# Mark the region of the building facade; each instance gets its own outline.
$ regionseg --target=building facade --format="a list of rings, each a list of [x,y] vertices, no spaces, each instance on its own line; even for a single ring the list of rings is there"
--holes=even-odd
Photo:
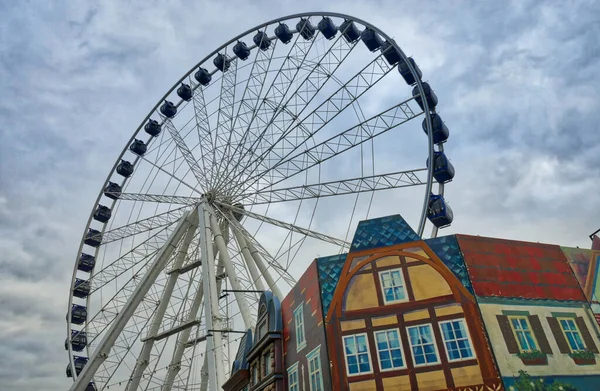
[[[600,388],[600,318],[599,287],[600,251],[463,235],[457,235],[421,240],[402,218],[397,215],[360,222],[348,253],[315,259],[281,303],[267,291],[261,299],[257,324],[243,339],[225,391],[282,390],[298,391],[359,390],[483,391],[517,390],[536,383],[535,390],[596,391]]]

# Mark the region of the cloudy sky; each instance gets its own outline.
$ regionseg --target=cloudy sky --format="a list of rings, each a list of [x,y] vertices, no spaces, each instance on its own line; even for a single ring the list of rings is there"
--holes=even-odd
[[[600,173],[600,4],[595,0],[570,2],[500,1],[303,1],[105,1],[100,2],[34,1],[2,1],[0,20],[0,309],[0,390],[60,390],[69,386],[64,374],[67,358],[62,346],[65,334],[64,318],[73,263],[81,232],[103,179],[131,133],[168,88],[204,55],[234,35],[268,19],[301,11],[326,10],[360,16],[393,36],[407,54],[415,57],[443,103],[444,119],[453,133],[447,147],[458,175],[447,189],[457,220],[445,233],[463,233],[589,247],[588,234],[600,227],[598,180]]]

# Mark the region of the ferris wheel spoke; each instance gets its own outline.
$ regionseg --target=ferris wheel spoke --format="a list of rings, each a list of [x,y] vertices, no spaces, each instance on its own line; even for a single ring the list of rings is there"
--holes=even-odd
[[[221,206],[233,212],[239,213],[257,220],[271,224],[278,227],[286,229],[290,231],[300,233],[300,234],[312,237],[316,239],[342,247],[350,247],[350,243],[344,241],[315,231],[304,228],[272,218],[252,212],[247,210],[223,203],[217,202],[219,206]]]
[[[294,42],[290,48],[286,57],[275,75],[259,105],[254,110],[248,126],[245,132],[246,136],[239,145],[243,144],[245,145],[250,144],[238,159],[238,163],[230,169],[229,181],[237,176],[236,168],[240,167],[240,163],[250,154],[249,158],[252,159],[256,145],[259,145],[265,134],[266,130],[274,120],[275,116],[270,107],[265,107],[265,102],[270,101],[278,102],[284,99],[303,67],[302,66],[315,42],[322,37],[318,32],[312,40],[306,41],[301,39],[300,34],[296,34]],[[252,138],[247,139],[248,135]],[[236,152],[232,155],[235,156]]]
[[[260,101],[266,79],[270,68],[277,44],[278,40],[275,39],[273,46],[266,50],[262,50],[257,47],[255,56],[249,76],[247,79],[242,97],[238,104],[237,113],[233,121],[230,134],[225,153],[225,159],[218,163],[220,172],[223,166],[226,172],[228,167],[231,162],[237,155],[244,146],[244,141],[248,132],[246,131],[251,123]],[[214,186],[219,188],[225,179],[222,176]],[[236,146],[233,150],[231,146]]]
[[[284,103],[283,98],[288,95],[288,90],[278,99],[269,99],[265,102],[272,106],[273,116],[267,123],[256,144],[258,158],[246,163],[240,171],[242,173],[250,167],[255,171],[262,165],[267,171],[269,166],[263,162],[262,156],[266,149],[275,145],[283,139],[282,135],[290,128],[284,129],[278,122],[295,124],[301,114],[322,89],[355,47],[357,42],[349,43],[340,34],[329,48],[318,60],[307,60],[305,56],[299,65],[299,69],[309,63],[309,70],[298,87]],[[302,123],[296,124],[305,136],[311,134]],[[275,139],[276,141],[269,146],[265,146],[260,142],[266,139]],[[237,184],[241,182],[242,177],[234,170],[230,179],[238,178]],[[313,38],[313,42],[322,37],[319,33],[316,38]],[[288,89],[293,85],[289,82]],[[269,133],[270,129],[274,132]]]
[[[409,104],[413,99],[411,98],[375,115],[368,119],[306,150],[284,159],[273,165],[271,169],[276,173],[272,175],[277,178],[267,187],[272,187],[283,180],[287,179],[336,156],[369,140],[373,139],[423,114],[423,112],[415,113]],[[246,189],[259,181],[261,177],[257,175],[248,179],[249,184]]]
[[[153,166],[153,167],[166,174],[176,181],[193,191],[200,194],[202,192],[197,189],[186,182],[185,181],[166,170],[161,166],[149,160],[143,156],[139,156],[140,159],[148,163]],[[177,159],[176,159],[172,161],[173,165],[175,163]],[[180,167],[181,164],[180,165],[176,167]]]
[[[227,51],[223,54],[230,62],[230,66],[222,72],[221,85],[219,99],[219,105],[217,113],[217,122],[214,131],[214,149],[215,159],[213,167],[213,172],[211,176],[212,183],[210,185],[212,188],[220,176],[220,162],[225,158],[225,151],[229,141],[230,133],[232,129],[235,102],[237,70],[238,61],[236,57],[231,58],[227,57]]]
[[[241,199],[251,199],[251,205],[301,200],[359,193],[365,192],[386,190],[405,187],[423,185],[428,181],[426,177],[427,171],[426,167],[418,169],[351,179],[304,185],[279,189],[267,189],[243,196],[240,196]]]
[[[152,202],[169,204],[180,205],[194,205],[198,203],[201,198],[199,197],[178,196],[172,195],[148,194],[139,193],[108,193],[113,194],[123,201],[133,201]]]
[[[200,160],[203,166],[203,171],[205,175],[209,173],[207,166],[210,167],[215,163],[215,157],[212,150],[208,147],[213,145],[212,134],[210,130],[210,125],[205,102],[204,91],[204,87],[198,83],[195,85],[190,75],[190,85],[194,85],[194,92],[192,98],[192,104],[194,111],[194,117],[196,124],[196,131],[197,129],[200,151]]]
[[[277,166],[300,146],[308,138],[313,136],[322,129],[348,107],[364,94],[394,68],[387,63],[382,54],[380,54],[339,88],[310,113],[297,122],[292,122],[279,136],[248,168],[249,172],[255,172],[258,163],[271,167]],[[251,183],[246,187],[251,186],[266,175],[271,172],[272,168],[247,179]],[[308,127],[308,133],[305,132]]]
[[[168,128],[169,132],[177,147],[187,163],[195,177],[199,185],[205,189],[206,189],[206,173],[201,169],[188,146],[173,123],[171,119],[165,119],[163,124]]]
[[[132,236],[176,223],[181,217],[189,211],[189,207],[188,205],[175,209],[125,225],[99,234],[91,235],[90,239],[100,240],[102,244],[105,244],[126,238]]]

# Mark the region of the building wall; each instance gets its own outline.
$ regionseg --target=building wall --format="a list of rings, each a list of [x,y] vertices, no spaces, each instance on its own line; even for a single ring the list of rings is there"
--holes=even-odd
[[[351,252],[347,257],[327,315],[327,327],[330,357],[332,361],[333,390],[380,390],[387,389],[462,390],[474,386],[481,386],[483,390],[501,389],[501,382],[487,342],[474,298],[458,279],[422,241],[372,250]],[[460,321],[468,331],[473,354],[463,359],[451,360],[442,336],[441,321]],[[397,330],[400,338],[404,367],[384,369],[378,355],[376,333],[384,330]],[[368,341],[371,371],[367,373],[351,374],[344,350],[344,340],[357,335],[365,335]],[[409,328],[429,325],[435,341],[437,361],[418,364],[411,346]],[[404,302],[386,303],[381,285],[382,273],[402,269],[406,295]]]
[[[317,350],[319,354],[323,390],[331,390],[331,380],[327,350],[327,345],[323,317],[316,261],[313,261],[308,268],[282,302],[282,311],[284,334],[284,365],[287,370],[297,368],[298,374],[299,390],[310,391],[309,368],[307,357]],[[298,346],[296,342],[296,326],[294,314],[299,308],[302,308],[304,322],[305,344]]]

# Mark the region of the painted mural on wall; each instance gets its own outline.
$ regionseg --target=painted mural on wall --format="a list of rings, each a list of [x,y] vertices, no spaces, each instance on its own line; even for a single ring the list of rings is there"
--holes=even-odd
[[[600,326],[593,315],[599,314],[597,286],[600,251],[463,235],[457,235],[421,240],[399,215],[359,222],[349,253],[315,259],[281,303],[267,291],[262,295],[256,327],[244,335],[225,391],[285,390],[296,391],[357,390],[482,391],[600,391]]]
[[[460,235],[456,235],[470,278],[505,387],[515,386],[522,371],[537,381],[541,380],[548,384],[554,383],[569,384],[579,390],[597,390],[600,383],[600,373],[598,328],[582,289],[560,246]]]
[[[286,368],[287,382],[287,391],[322,391],[331,390],[331,378],[329,368],[329,362],[323,317],[316,261],[313,261],[308,268],[282,302],[283,331],[284,339],[284,363]]]
[[[333,390],[501,390],[502,385],[489,348],[475,299],[461,279],[469,286],[466,270],[456,267],[453,273],[442,261],[412,230],[399,216],[360,222],[349,254],[343,260],[319,259],[319,269],[335,265],[339,273],[334,291],[327,306],[326,321],[328,348],[331,365]],[[321,284],[327,291],[331,280],[330,276],[321,274]],[[458,250],[455,242],[440,245],[444,248],[448,245]]]

